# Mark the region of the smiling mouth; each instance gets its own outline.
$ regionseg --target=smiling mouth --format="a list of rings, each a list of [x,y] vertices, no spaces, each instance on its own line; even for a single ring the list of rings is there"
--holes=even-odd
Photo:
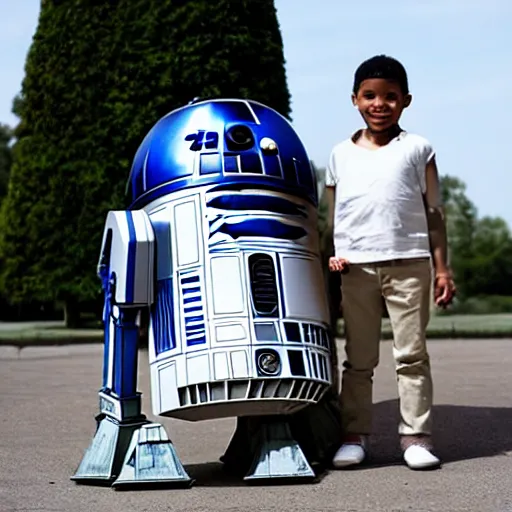
[[[391,118],[391,116],[387,115],[375,115],[369,114],[368,116],[370,120],[377,123],[381,123],[389,121]]]

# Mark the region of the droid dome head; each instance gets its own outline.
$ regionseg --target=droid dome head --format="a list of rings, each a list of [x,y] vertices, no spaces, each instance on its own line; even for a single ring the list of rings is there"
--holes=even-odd
[[[162,196],[184,189],[209,185],[224,186],[228,188],[260,188],[283,192],[301,197],[316,206],[318,198],[315,175],[303,144],[288,120],[274,110],[258,102],[238,99],[217,99],[194,102],[171,112],[158,121],[145,137],[134,158],[128,184],[132,208],[141,208]]]

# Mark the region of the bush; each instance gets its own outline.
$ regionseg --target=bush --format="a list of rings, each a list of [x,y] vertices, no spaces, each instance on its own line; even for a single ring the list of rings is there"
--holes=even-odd
[[[491,314],[512,313],[512,296],[495,296],[480,296],[472,297],[459,301],[458,299],[449,309],[440,311],[436,314],[440,316],[445,316],[463,314],[482,315]]]
[[[432,339],[463,338],[508,338],[512,336],[512,314],[489,314],[488,315],[478,314],[473,315],[469,314],[432,316],[427,329],[427,338]],[[392,331],[389,319],[383,321],[381,333],[382,339],[388,340],[392,338]],[[345,334],[344,329],[344,321],[339,319],[337,333],[339,337],[344,338]]]

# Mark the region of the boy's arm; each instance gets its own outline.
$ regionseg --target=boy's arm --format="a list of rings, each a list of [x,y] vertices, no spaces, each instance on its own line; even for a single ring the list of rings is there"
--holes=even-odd
[[[430,243],[431,251],[435,272],[435,286],[436,302],[440,305],[446,305],[450,303],[453,298],[455,291],[452,275],[448,261],[448,246],[446,225],[444,211],[441,199],[440,186],[437,165],[434,157],[427,163],[426,170],[426,190],[424,198],[425,202]]]
[[[450,274],[448,262],[447,232],[444,211],[441,199],[440,186],[437,165],[434,156],[428,163],[426,167],[426,185],[425,200],[428,226],[431,249],[436,275],[441,274],[445,275]]]
[[[325,194],[327,206],[327,225],[326,229],[327,235],[324,248],[328,253],[330,257],[329,260],[329,270],[333,272],[337,271],[343,273],[349,272],[348,271],[349,262],[343,258],[334,256],[334,223],[335,201],[335,186],[328,185],[325,189]]]
[[[326,235],[324,241],[324,254],[329,254],[329,270],[333,272],[337,271],[343,273],[348,272],[348,262],[343,258],[335,256],[334,241],[334,224],[336,196],[337,178],[335,168],[335,156],[334,151],[331,154],[326,171],[326,179],[324,192],[327,208]]]

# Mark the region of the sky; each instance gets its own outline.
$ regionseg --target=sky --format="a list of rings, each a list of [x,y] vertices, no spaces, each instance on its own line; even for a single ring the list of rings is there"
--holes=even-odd
[[[293,124],[304,143],[311,159],[319,166],[325,166],[333,146],[361,127],[362,122],[350,99],[353,74],[358,65],[368,57],[384,53],[400,59],[407,69],[413,101],[402,117],[402,128],[426,137],[435,147],[440,173],[459,177],[467,184],[467,196],[476,204],[480,216],[501,216],[512,226],[512,148],[506,149],[512,112],[512,0],[369,0],[348,2],[341,0],[275,0],[283,39],[288,85],[292,98]],[[11,112],[12,99],[20,91],[26,55],[37,26],[40,0],[0,0],[0,123],[15,124],[17,120]]]

